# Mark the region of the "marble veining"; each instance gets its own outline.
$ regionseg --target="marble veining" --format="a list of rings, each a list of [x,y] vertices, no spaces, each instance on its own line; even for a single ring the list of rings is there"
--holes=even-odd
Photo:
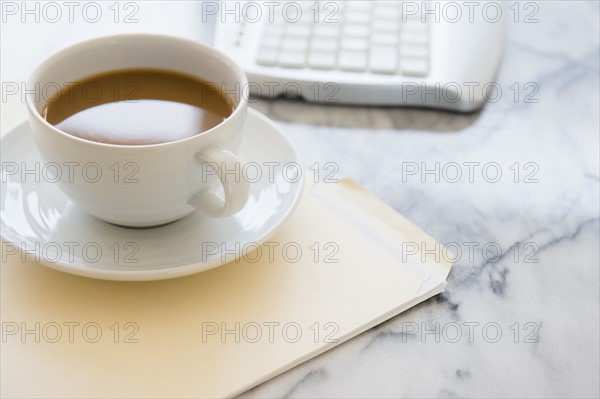
[[[599,397],[599,309],[600,221],[599,198],[599,8],[597,2],[540,2],[539,24],[510,24],[504,59],[497,81],[503,91],[502,97],[479,112],[465,115],[415,109],[326,106],[280,100],[272,102],[259,100],[252,105],[280,123],[299,150],[305,164],[336,162],[340,175],[351,176],[441,242],[457,244],[462,250],[444,293],[267,382],[242,396],[251,398],[284,397]],[[503,179],[493,184],[476,174],[472,183],[463,179],[454,184],[442,177],[438,183],[431,176],[403,175],[408,163],[424,163],[429,168],[454,162],[498,163]],[[515,84],[537,83],[536,104],[516,101],[509,87]],[[511,166],[518,161],[521,174],[516,180]],[[460,326],[461,339],[456,340],[456,325]],[[466,247],[478,244],[470,255]]]

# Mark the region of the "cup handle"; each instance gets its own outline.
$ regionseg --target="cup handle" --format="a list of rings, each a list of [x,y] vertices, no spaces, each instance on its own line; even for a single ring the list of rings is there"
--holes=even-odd
[[[229,216],[241,210],[247,202],[250,192],[250,186],[248,182],[242,174],[241,163],[235,154],[219,145],[213,145],[196,153],[196,159],[201,162],[206,163],[212,168],[221,182],[224,194],[224,200],[218,197],[212,189],[206,189],[194,195],[188,203],[194,207],[205,215],[215,218],[221,218]],[[238,174],[231,171],[240,171]]]

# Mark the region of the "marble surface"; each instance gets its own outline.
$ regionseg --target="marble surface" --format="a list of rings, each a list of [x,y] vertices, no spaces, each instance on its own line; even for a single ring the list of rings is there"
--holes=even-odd
[[[308,164],[336,162],[341,174],[352,177],[441,242],[462,250],[443,294],[282,375],[248,393],[252,397],[599,397],[599,383],[599,215],[599,11],[597,2],[548,2],[540,4],[539,24],[510,24],[505,55],[497,81],[504,92],[502,98],[476,114],[462,115],[433,111],[346,107],[327,107],[282,101],[260,102],[254,106],[282,124]],[[515,102],[510,86],[517,82],[522,90],[527,82],[538,84],[537,103]],[[433,170],[437,161],[440,165],[439,184],[434,174],[407,175],[413,165]],[[450,162],[461,165],[462,178],[456,183]],[[480,162],[481,170],[474,165],[473,182],[469,181],[467,162]],[[503,177],[494,184],[495,176],[493,163],[498,164]],[[502,332],[496,343],[496,331]]]
[[[600,395],[599,299],[600,231],[599,188],[599,95],[600,55],[598,2],[539,2],[538,24],[510,23],[505,55],[497,81],[504,92],[500,100],[471,115],[410,109],[322,106],[284,100],[256,102],[253,106],[281,124],[307,164],[334,162],[339,168],[338,176],[352,177],[441,242],[449,245],[458,257],[444,293],[244,394],[248,397],[596,397]],[[3,62],[3,80],[13,79],[42,55],[29,53],[20,64]],[[534,104],[523,102],[527,82],[538,86]],[[175,34],[190,35],[189,24],[179,21]],[[439,162],[440,176],[422,173],[423,169],[434,169]],[[517,83],[521,88],[519,102],[510,87]],[[3,25],[3,54],[12,49],[5,47],[5,29]],[[456,183],[456,164],[463,175]],[[61,45],[47,38],[50,48]],[[497,169],[503,175],[494,183]],[[416,165],[421,172],[409,175]],[[475,165],[470,179],[468,165]],[[73,36],[63,41],[77,41]]]

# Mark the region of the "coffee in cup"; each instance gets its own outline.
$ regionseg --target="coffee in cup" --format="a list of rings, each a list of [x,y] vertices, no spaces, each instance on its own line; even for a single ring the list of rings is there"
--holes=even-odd
[[[215,84],[193,76],[167,70],[153,69],[128,69],[107,72],[79,79],[76,83],[64,86],[47,104],[43,110],[43,117],[61,131],[80,138],[108,144],[138,145],[157,144],[175,141],[191,137],[213,128],[230,116],[235,107],[233,101]]]

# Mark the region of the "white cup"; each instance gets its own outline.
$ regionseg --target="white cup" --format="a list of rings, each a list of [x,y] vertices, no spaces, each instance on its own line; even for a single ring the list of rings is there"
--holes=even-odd
[[[56,53],[37,67],[30,80],[26,103],[29,114],[29,122],[44,162],[60,169],[61,179],[52,178],[73,202],[93,216],[114,224],[136,227],[156,226],[177,220],[197,210],[210,217],[227,217],[241,210],[249,197],[249,185],[246,178],[230,171],[241,170],[236,152],[240,144],[247,111],[247,78],[241,68],[227,56],[214,49],[194,41],[159,35],[136,34],[104,37],[80,43]],[[41,114],[48,101],[48,88],[61,87],[100,73],[131,68],[154,68],[184,73],[213,83],[225,91],[235,104],[232,114],[215,127],[194,136],[178,141],[146,145],[115,145],[90,141],[65,133],[46,121]],[[215,167],[211,177],[206,167],[209,163]]]

